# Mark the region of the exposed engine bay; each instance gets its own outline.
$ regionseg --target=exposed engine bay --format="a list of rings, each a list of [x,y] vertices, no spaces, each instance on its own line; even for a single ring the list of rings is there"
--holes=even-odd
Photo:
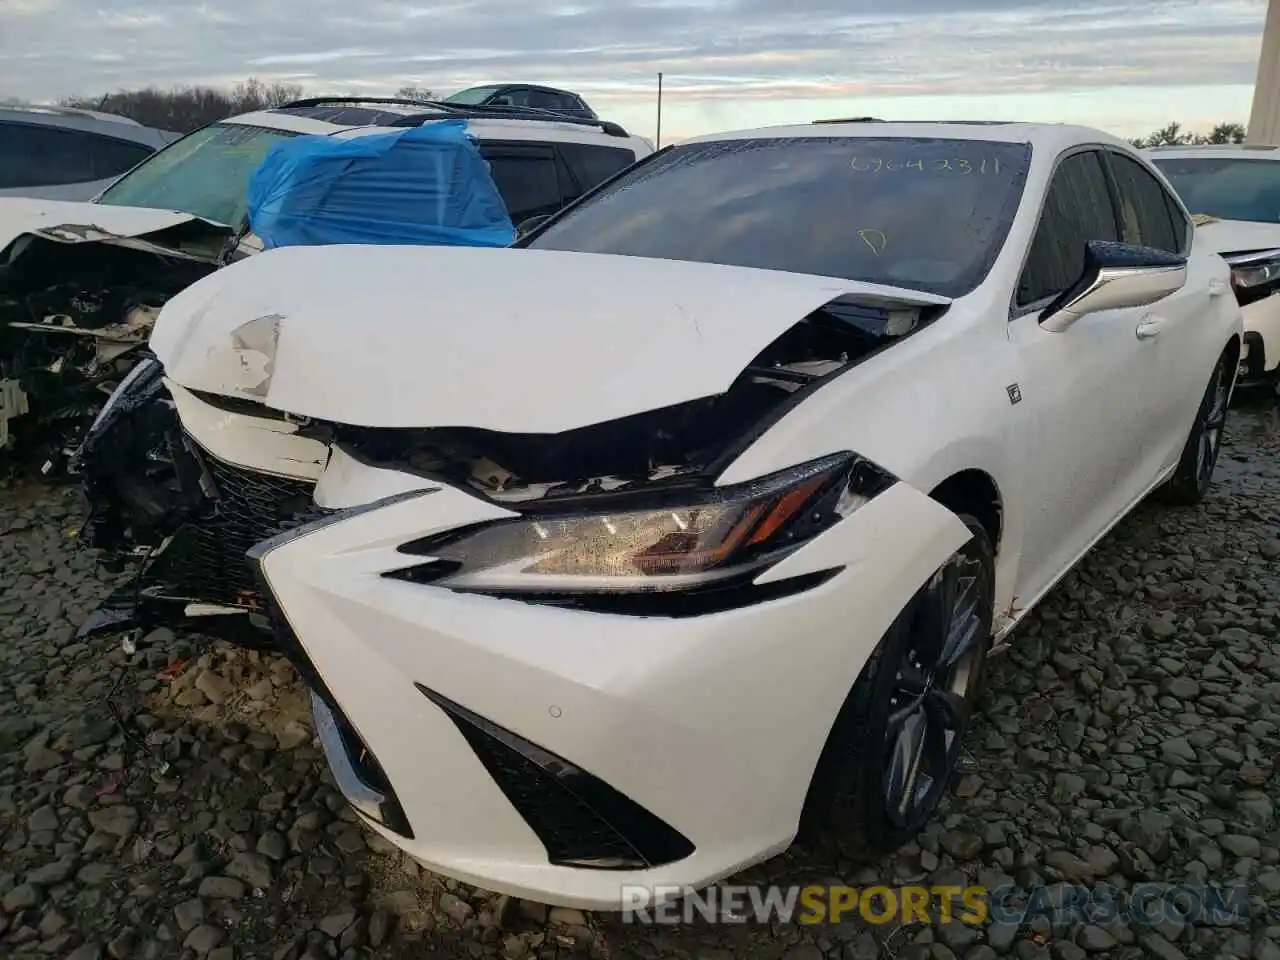
[[[16,464],[56,477],[79,441],[84,429],[142,352],[161,307],[171,296],[220,267],[230,231],[196,220],[142,237],[115,237],[92,227],[60,227],[22,236],[12,243],[0,263],[0,393],[7,401],[0,405],[0,449]]]

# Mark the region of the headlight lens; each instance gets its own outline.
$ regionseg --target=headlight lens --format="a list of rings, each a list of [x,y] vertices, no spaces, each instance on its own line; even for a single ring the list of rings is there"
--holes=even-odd
[[[1250,288],[1269,284],[1280,278],[1280,260],[1233,267],[1232,274],[1233,283],[1240,288]]]
[[[406,545],[401,551],[431,558],[412,579],[460,590],[490,592],[636,592],[681,590],[747,573],[774,561],[847,515],[883,486],[887,474],[851,454],[842,454],[817,460],[763,479],[686,497],[683,501],[626,509],[526,517],[497,523],[468,533]]]
[[[1231,268],[1231,284],[1243,304],[1267,296],[1272,289],[1280,283],[1280,250],[1262,250],[1222,255]]]

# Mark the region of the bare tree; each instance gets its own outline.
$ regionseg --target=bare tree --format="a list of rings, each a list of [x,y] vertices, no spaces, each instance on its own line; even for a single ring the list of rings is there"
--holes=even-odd
[[[95,97],[72,97],[61,101],[62,105],[123,115],[151,127],[185,133],[230,116],[279,106],[302,97],[303,88],[297,84],[265,83],[255,78],[249,78],[229,91],[199,86],[182,86],[164,90],[153,88],[120,91]]]
[[[404,85],[395,92],[394,96],[398,98],[427,101],[436,99],[435,94],[429,89],[424,87],[411,85]]]

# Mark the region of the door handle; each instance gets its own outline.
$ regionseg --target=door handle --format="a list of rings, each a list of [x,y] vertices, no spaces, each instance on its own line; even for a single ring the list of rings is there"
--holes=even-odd
[[[1219,279],[1214,279],[1209,282],[1208,291],[1210,297],[1216,297],[1221,295],[1227,291],[1227,284],[1223,281]]]
[[[1141,340],[1152,339],[1158,335],[1163,325],[1163,321],[1155,317],[1144,317],[1137,325],[1135,331],[1137,338]]]

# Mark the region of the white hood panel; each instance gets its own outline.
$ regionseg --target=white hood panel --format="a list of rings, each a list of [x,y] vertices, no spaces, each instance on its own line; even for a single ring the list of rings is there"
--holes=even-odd
[[[1195,234],[1198,241],[1208,244],[1209,249],[1218,254],[1275,248],[1280,248],[1280,224],[1272,224],[1248,221],[1224,220],[1215,220],[1196,228]]]
[[[0,198],[0,251],[5,250],[17,237],[34,233],[51,240],[69,243],[90,242],[145,235],[199,219],[182,212],[110,205],[76,201],[59,201],[25,198]]]
[[[813,311],[841,294],[861,292],[922,304],[946,304],[946,298],[836,279],[717,265],[554,251],[444,247],[331,246],[276,249],[220,270],[169,300],[152,334],[151,345],[171,378],[190,389],[257,400],[279,411],[353,425],[387,427],[465,426],[520,433],[554,433],[720,393],[769,343]]]

